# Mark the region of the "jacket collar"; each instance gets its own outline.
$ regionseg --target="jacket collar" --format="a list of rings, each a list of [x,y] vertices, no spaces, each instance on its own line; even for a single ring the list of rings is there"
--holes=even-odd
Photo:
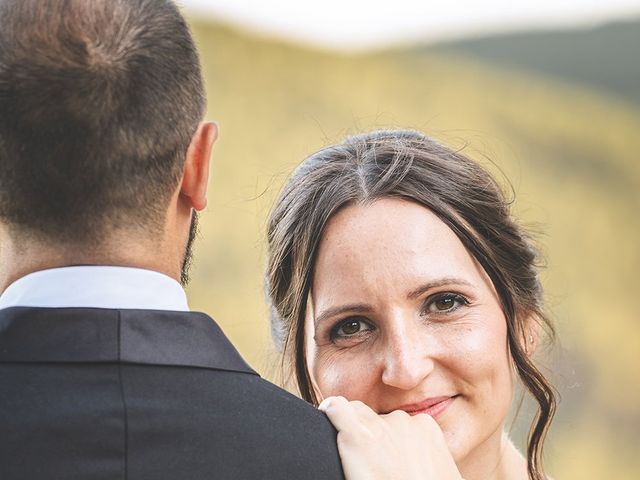
[[[104,363],[115,362],[137,364],[199,367],[256,374],[243,359],[212,318],[202,313],[143,310],[83,308],[46,308],[13,307],[0,310],[0,362],[37,362]]]

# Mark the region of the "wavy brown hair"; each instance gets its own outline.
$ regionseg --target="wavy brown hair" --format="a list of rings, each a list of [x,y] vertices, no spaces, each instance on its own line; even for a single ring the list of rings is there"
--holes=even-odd
[[[555,410],[556,400],[553,387],[532,361],[525,347],[530,330],[527,326],[532,318],[553,338],[556,332],[543,310],[542,291],[538,276],[538,256],[529,237],[511,216],[510,206],[497,183],[486,170],[460,153],[452,150],[415,131],[399,130],[373,132],[348,138],[340,144],[323,149],[305,159],[292,174],[275,204],[268,226],[268,261],[266,279],[267,295],[272,308],[272,333],[276,345],[283,353],[283,365],[293,368],[300,393],[305,400],[317,404],[306,362],[304,344],[304,326],[306,303],[311,287],[317,250],[327,222],[339,210],[350,204],[371,202],[384,197],[396,197],[417,203],[431,210],[452,230],[489,275],[498,294],[508,327],[507,339],[509,352],[520,380],[539,406],[529,432],[527,450],[528,475],[531,480],[545,479],[541,465],[543,444]]]

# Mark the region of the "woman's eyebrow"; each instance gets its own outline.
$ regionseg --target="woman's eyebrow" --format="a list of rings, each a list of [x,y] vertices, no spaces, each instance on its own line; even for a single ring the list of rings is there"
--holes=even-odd
[[[356,312],[367,313],[370,309],[369,305],[361,303],[359,304],[349,304],[335,307],[331,307],[321,312],[314,320],[315,327],[316,326],[330,318],[337,315],[348,312],[358,311]]]
[[[414,299],[420,296],[427,291],[436,288],[449,285],[466,285],[464,286],[472,287],[471,283],[461,278],[451,277],[447,277],[431,281],[430,281],[409,292],[407,295],[407,299]]]

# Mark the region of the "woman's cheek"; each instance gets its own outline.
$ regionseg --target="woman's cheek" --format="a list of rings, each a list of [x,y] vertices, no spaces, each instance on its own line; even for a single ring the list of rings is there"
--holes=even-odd
[[[448,338],[446,349],[452,354],[448,357],[447,366],[456,379],[461,380],[460,385],[467,401],[477,409],[483,415],[491,416],[498,413],[505,415],[513,393],[513,382],[507,346],[507,339],[506,322],[503,316],[499,314],[497,316],[481,315],[468,328],[460,329],[456,335]]]
[[[350,399],[355,399],[360,398],[359,392],[365,389],[368,382],[367,377],[370,371],[366,364],[359,356],[351,354],[347,349],[330,349],[328,348],[323,351],[319,351],[314,363],[314,377],[323,397],[335,395],[340,395]]]
[[[469,371],[484,370],[490,366],[495,366],[503,363],[508,364],[506,322],[500,312],[485,312],[479,311],[465,317],[465,321],[453,326],[446,337],[445,350],[462,366]]]

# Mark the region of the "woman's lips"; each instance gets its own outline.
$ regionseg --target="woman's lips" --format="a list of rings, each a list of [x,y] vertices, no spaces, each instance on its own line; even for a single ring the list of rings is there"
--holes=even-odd
[[[430,416],[435,417],[444,412],[453,402],[458,395],[454,395],[452,396],[445,396],[429,398],[421,402],[412,404],[403,405],[396,408],[393,410],[403,410],[412,416],[423,413],[429,414]]]

